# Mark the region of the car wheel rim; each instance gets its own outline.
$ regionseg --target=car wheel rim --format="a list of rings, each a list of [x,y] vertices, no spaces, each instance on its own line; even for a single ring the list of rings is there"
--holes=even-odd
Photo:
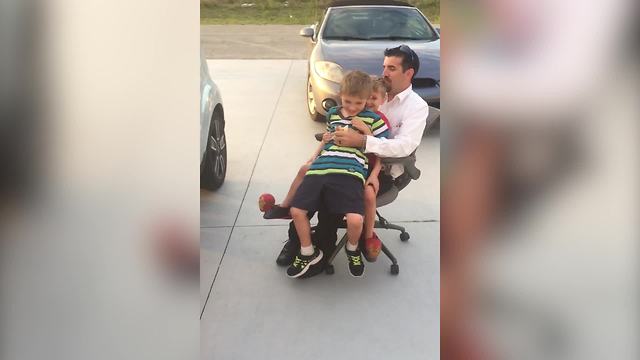
[[[315,107],[315,101],[312,86],[309,78],[307,88],[307,92],[308,108],[310,114],[315,114],[316,110]]]
[[[209,157],[210,161],[210,165],[216,178],[220,178],[223,176],[226,166],[225,152],[226,148],[226,139],[224,133],[221,128],[221,125],[219,121],[214,121],[214,131],[209,139],[210,147],[209,145],[210,156]]]

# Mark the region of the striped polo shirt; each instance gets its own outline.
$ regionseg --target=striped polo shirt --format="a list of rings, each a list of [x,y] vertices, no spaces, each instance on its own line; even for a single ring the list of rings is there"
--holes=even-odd
[[[354,176],[365,182],[368,166],[368,160],[362,149],[352,147],[338,146],[331,141],[324,146],[319,156],[315,159],[306,175],[345,174]],[[343,117],[340,112],[341,107],[334,107],[329,110],[327,114],[327,132],[335,132],[337,127],[347,127],[352,128],[352,120],[358,118],[364,122],[371,130],[373,135],[378,138],[387,138],[390,134],[387,126],[380,116],[373,112],[366,109],[354,116],[350,117]]]

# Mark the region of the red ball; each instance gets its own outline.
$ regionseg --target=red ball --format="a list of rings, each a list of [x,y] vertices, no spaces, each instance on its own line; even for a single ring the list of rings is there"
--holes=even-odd
[[[275,203],[275,199],[273,195],[268,193],[264,193],[266,194],[261,194],[258,200],[258,202],[259,208],[261,212],[265,212],[269,210],[273,207]]]

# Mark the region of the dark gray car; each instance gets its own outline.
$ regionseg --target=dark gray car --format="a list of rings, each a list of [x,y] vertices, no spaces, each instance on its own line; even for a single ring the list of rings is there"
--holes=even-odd
[[[436,120],[439,115],[440,99],[440,34],[418,9],[406,3],[395,1],[335,1],[327,9],[321,23],[302,29],[300,35],[309,38],[314,45],[309,61],[307,88],[307,101],[309,113],[312,119],[322,121],[328,109],[340,103],[338,94],[340,82],[344,73],[358,69],[373,75],[381,75],[384,57],[384,50],[404,44],[410,46],[417,54],[420,60],[420,69],[413,81],[413,89],[436,111],[431,111],[429,122]]]

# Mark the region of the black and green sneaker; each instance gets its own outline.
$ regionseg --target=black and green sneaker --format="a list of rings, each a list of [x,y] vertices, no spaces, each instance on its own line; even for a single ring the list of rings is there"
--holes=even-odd
[[[302,276],[308,271],[310,267],[320,262],[323,256],[323,252],[315,247],[313,255],[305,256],[298,253],[295,258],[291,266],[287,270],[287,276],[291,278],[297,278]]]
[[[349,251],[345,246],[345,249],[348,261],[349,270],[352,276],[357,277],[363,277],[365,267],[360,250],[358,249],[354,251]]]

